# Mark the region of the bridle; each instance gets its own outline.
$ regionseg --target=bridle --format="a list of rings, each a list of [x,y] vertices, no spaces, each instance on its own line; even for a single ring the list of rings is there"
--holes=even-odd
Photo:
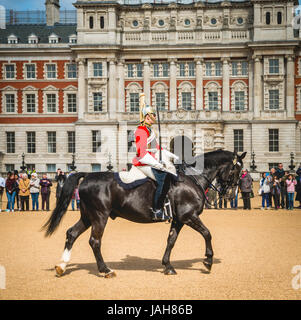
[[[213,190],[218,193],[218,197],[217,201],[220,201],[224,196],[227,192],[229,188],[235,188],[238,186],[239,182],[234,183],[234,177],[237,161],[238,160],[234,159],[232,168],[231,168],[229,173],[228,180],[227,181],[223,181],[220,179],[217,180],[219,184],[221,187],[221,189],[217,188],[216,186],[212,184],[208,177],[204,174],[199,174],[200,177],[205,179],[209,184],[209,188]],[[192,179],[195,184],[199,187],[204,198],[204,200],[207,205],[207,206],[212,207],[210,203],[207,198],[206,193],[203,187],[198,181],[194,175],[187,175],[188,177]],[[192,167],[190,168],[192,169],[196,171],[197,170]]]

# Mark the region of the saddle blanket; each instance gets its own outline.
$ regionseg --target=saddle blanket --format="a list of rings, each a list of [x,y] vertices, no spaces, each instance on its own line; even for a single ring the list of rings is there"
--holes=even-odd
[[[141,185],[148,181],[152,180],[146,176],[143,172],[134,166],[132,166],[130,170],[131,171],[114,172],[114,177],[118,184],[124,188],[125,189],[131,189]]]

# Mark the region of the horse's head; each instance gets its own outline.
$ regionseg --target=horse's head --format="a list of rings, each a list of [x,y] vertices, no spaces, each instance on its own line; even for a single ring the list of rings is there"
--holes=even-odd
[[[218,181],[222,187],[222,194],[225,195],[230,198],[234,198],[235,190],[239,182],[240,176],[241,171],[243,167],[243,160],[248,152],[244,152],[240,155],[238,155],[236,151],[233,154],[233,158],[231,163],[231,161],[222,166],[217,176]]]

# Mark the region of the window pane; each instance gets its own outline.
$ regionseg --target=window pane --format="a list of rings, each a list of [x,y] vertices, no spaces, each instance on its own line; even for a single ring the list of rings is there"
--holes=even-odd
[[[221,67],[222,69],[221,64],[220,62],[216,62],[215,65],[215,75],[217,76],[221,76]]]
[[[36,133],[34,132],[27,132],[27,152],[30,153],[35,153],[36,151]]]
[[[169,75],[169,64],[168,63],[164,63],[162,64],[163,72],[163,77],[168,77]]]
[[[243,152],[243,130],[239,129],[240,130],[234,130],[234,151],[241,152]]]
[[[36,99],[35,94],[26,94],[26,111],[29,112],[35,112],[36,110]]]
[[[180,72],[180,76],[185,76],[185,63],[181,63],[179,64]]]
[[[277,129],[269,129],[269,151],[272,152],[278,152],[279,150],[279,130]]]
[[[188,64],[189,70],[189,75],[190,77],[194,77],[195,75],[195,63],[192,62]]]
[[[68,64],[67,67],[67,77],[70,78],[77,78],[77,65],[75,64]]]
[[[210,92],[208,93],[209,103],[209,110],[218,110],[218,92]]]
[[[102,77],[103,75],[102,63],[93,63],[93,73],[94,77]]]
[[[77,103],[76,94],[67,94],[68,112],[76,112],[77,110]]]
[[[269,59],[269,73],[272,74],[278,74],[279,72],[279,59]]]
[[[15,65],[6,65],[5,67],[6,79],[14,79],[15,77]]]
[[[269,90],[269,109],[279,109],[279,90]]]
[[[163,110],[165,110],[165,93],[157,93],[155,94],[156,100],[156,106],[158,106],[158,109],[162,111]]]
[[[34,79],[36,78],[35,73],[35,64],[28,64],[30,65],[26,65],[26,75],[27,79]]]
[[[15,153],[15,132],[6,132],[6,141],[7,149],[7,153]]]
[[[5,95],[6,105],[6,112],[15,112],[15,95],[13,94],[7,94]]]
[[[237,76],[238,74],[238,63],[236,62],[232,62],[232,74],[233,76]]]
[[[248,73],[248,62],[244,61],[243,61],[241,66],[242,70],[242,75],[247,75]]]
[[[102,93],[100,92],[96,92],[98,93],[93,93],[94,110],[96,112],[101,112],[102,110]]]
[[[135,137],[135,131],[133,130],[129,130],[127,131],[128,137],[128,152],[136,152]]]
[[[137,77],[143,77],[143,65],[142,64],[138,64],[136,65],[137,69]]]
[[[159,64],[155,64],[154,63],[153,68],[154,77],[159,77],[160,76],[159,73]]]
[[[75,153],[75,132],[73,131],[69,131],[71,132],[67,132],[68,136],[68,153]]]
[[[130,93],[130,112],[138,112],[139,110],[139,94],[137,93]]]
[[[100,152],[101,150],[101,131],[92,131],[92,152]]]
[[[128,71],[128,77],[134,77],[134,68],[133,64],[129,64],[127,65]]]
[[[56,94],[48,94],[46,95],[47,101],[47,112],[53,113],[51,112],[56,112]]]
[[[56,164],[46,164],[46,168],[47,172],[56,172]]]
[[[91,164],[92,172],[100,172],[101,170],[101,164]]]
[[[189,92],[183,92],[182,95],[182,107],[187,110],[191,110],[192,105],[191,102],[191,93]]]
[[[48,69],[46,69],[47,71],[47,78],[56,78],[56,65],[54,64],[48,64],[46,68]]]
[[[235,109],[236,111],[240,111],[245,109],[245,92],[243,91],[236,91],[235,94]]]
[[[205,64],[206,70],[206,76],[211,76],[212,75],[211,64],[212,63],[207,63]]]
[[[47,133],[48,135],[48,153],[56,153],[56,132],[49,132]]]

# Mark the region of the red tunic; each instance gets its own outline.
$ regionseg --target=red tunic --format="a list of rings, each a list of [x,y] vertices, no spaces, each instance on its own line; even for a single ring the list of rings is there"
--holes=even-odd
[[[156,141],[156,137],[154,136],[152,140],[153,141],[148,141],[151,135],[150,130],[145,126],[138,126],[138,127],[135,132],[136,146],[136,156],[137,157],[133,158],[132,162],[134,166],[145,166],[145,164],[140,163],[140,159],[142,158],[148,153],[155,158],[155,154],[146,150],[146,149],[155,148],[159,148],[159,146]],[[151,145],[155,143],[154,147]]]

